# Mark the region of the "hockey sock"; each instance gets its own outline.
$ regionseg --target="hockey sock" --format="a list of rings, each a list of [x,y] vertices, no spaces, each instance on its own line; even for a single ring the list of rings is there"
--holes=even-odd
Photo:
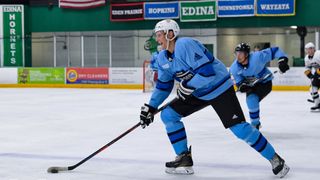
[[[239,138],[243,140],[258,152],[264,157],[268,160],[271,160],[275,153],[275,151],[273,147],[272,146],[262,134],[256,129],[246,122],[244,123],[240,123],[231,127],[230,128],[231,131]]]
[[[181,120],[181,115],[180,115],[173,110],[173,109],[169,107],[165,109],[164,109],[161,114],[161,118],[166,127],[167,134],[175,152],[178,155],[182,154],[183,152],[187,152],[188,150],[187,141],[187,137],[184,125],[180,120]]]
[[[260,123],[260,118],[259,113],[260,115],[259,104],[259,97],[255,94],[249,94],[251,95],[247,96],[246,100],[249,111],[249,114],[252,125],[256,125]]]

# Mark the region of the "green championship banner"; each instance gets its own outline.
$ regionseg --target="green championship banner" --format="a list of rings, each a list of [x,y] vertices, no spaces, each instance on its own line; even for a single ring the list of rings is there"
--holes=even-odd
[[[63,68],[19,68],[18,71],[18,83],[21,84],[65,84],[65,69]]]
[[[15,67],[20,66],[24,66],[24,5],[2,5],[0,8],[0,34],[1,40],[0,44],[1,64],[3,66]]]
[[[217,19],[216,10],[216,1],[211,1],[213,0],[209,1],[192,1],[180,2],[180,21],[182,22],[201,21],[214,21]]]

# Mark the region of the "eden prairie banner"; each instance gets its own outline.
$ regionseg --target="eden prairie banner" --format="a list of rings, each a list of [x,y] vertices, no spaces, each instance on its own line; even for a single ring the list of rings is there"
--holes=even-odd
[[[257,0],[257,10],[256,15],[259,16],[294,16],[295,14],[295,0]]]
[[[227,17],[254,16],[255,12],[255,0],[218,0],[218,17]]]
[[[214,21],[217,19],[216,12],[216,1],[187,1],[185,2],[180,2],[180,20],[181,22],[200,21]]]
[[[0,30],[0,58],[2,66],[13,67],[24,66],[24,5],[2,5],[0,8],[0,25],[1,23]]]
[[[144,18],[144,4],[142,3],[131,3],[127,4],[111,4],[110,7],[110,20],[113,21],[132,21],[143,20]]]

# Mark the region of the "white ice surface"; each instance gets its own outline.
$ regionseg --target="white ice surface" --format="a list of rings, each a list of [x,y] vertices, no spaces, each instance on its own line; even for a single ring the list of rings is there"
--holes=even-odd
[[[251,179],[279,179],[272,174],[270,164],[249,146],[233,136],[229,130],[225,130],[216,114],[211,107],[202,110],[184,119],[189,142],[192,146],[195,174],[190,176],[179,176],[164,174],[164,162],[174,159],[175,155],[168,140],[164,127],[158,115],[156,117],[155,123],[143,130],[139,127],[132,132],[79,167],[72,171],[55,174],[46,173],[47,168],[53,166],[70,166],[75,164],[115,138],[128,129],[138,123],[140,110],[140,106],[149,99],[150,94],[134,90],[78,89],[0,89],[0,180],[7,180],[133,180],[160,180],[164,179],[197,180],[216,180],[234,179],[238,180]],[[297,180],[307,179],[312,180],[320,180],[320,113],[312,113],[309,109],[313,104],[306,102],[310,96],[308,92],[272,92],[261,102],[262,132],[280,155],[284,158],[291,169],[286,179]],[[242,105],[245,115],[248,116],[244,95],[237,94]],[[173,94],[167,99],[173,99]]]

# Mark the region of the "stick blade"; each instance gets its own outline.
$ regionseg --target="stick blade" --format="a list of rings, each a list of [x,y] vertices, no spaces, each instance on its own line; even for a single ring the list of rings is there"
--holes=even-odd
[[[61,171],[68,171],[68,168],[66,167],[49,167],[47,170],[48,173],[57,173]]]

